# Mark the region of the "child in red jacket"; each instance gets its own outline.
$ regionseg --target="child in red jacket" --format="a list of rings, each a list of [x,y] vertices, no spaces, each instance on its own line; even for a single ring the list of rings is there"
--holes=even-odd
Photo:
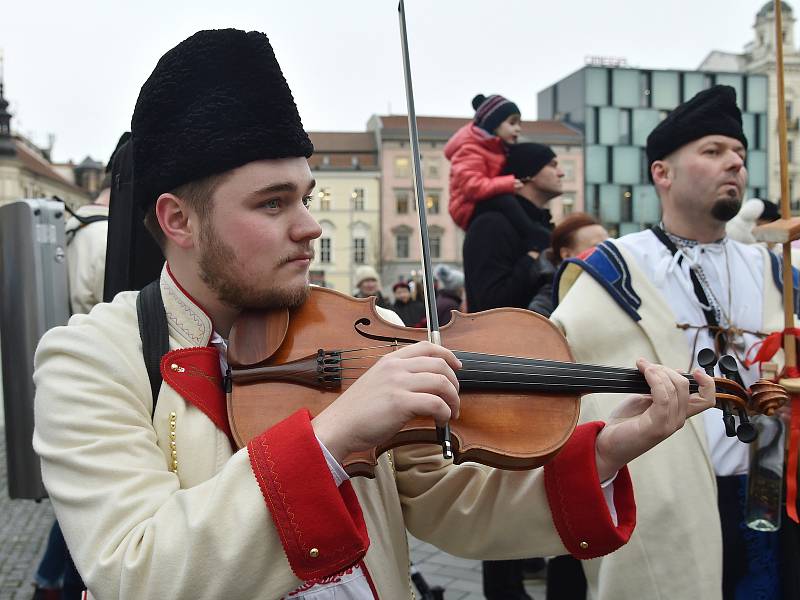
[[[473,97],[472,104],[476,111],[473,122],[466,125],[456,132],[446,145],[444,151],[446,158],[451,162],[449,200],[449,213],[458,226],[466,230],[474,214],[476,205],[491,198],[494,208],[506,213],[517,227],[521,228],[531,250],[541,251],[549,246],[549,237],[533,228],[526,232],[527,217],[512,195],[524,185],[522,181],[509,174],[502,174],[505,166],[508,146],[516,143],[521,130],[519,109],[515,103],[500,95],[485,96],[480,94]]]

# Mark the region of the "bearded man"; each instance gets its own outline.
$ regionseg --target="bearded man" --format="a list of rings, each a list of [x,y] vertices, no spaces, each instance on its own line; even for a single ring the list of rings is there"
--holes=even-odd
[[[168,260],[156,291],[164,309],[170,352],[161,359],[161,389],[152,392],[137,326],[137,293],[127,292],[45,335],[37,352],[35,448],[41,457],[43,476],[66,539],[91,596],[100,599],[137,599],[398,598],[410,596],[406,531],[461,556],[503,558],[571,552],[583,558],[602,555],[624,544],[634,524],[634,504],[625,463],[672,434],[689,416],[713,404],[713,381],[700,372],[701,395],[689,395],[687,380],[674,371],[643,361],[639,363],[653,395],[630,397],[617,418],[580,427],[546,468],[516,473],[444,460],[436,446],[406,446],[381,455],[373,479],[349,479],[341,464],[348,455],[385,443],[413,417],[431,418],[441,425],[459,413],[457,359],[451,351],[425,342],[406,346],[380,359],[319,415],[300,410],[259,434],[240,450],[232,446],[221,375],[227,367],[227,336],[243,308],[294,308],[306,301],[313,241],[322,231],[307,209],[314,185],[307,159],[313,149],[267,37],[255,31],[200,31],[165,54],[141,90],[132,119],[135,195]],[[388,320],[401,324],[393,312],[380,312]]]
[[[719,85],[703,91],[674,110],[649,135],[646,150],[653,183],[661,200],[662,222],[654,228],[600,244],[585,260],[569,259],[558,275],[557,292],[561,302],[551,318],[564,330],[577,361],[626,366],[642,356],[683,370],[695,365],[699,349],[710,348],[736,356],[744,383],[749,386],[759,377],[758,366],[746,368],[741,365],[747,350],[760,340],[759,334],[782,329],[782,296],[778,259],[757,245],[748,246],[727,238],[724,225],[738,212],[746,184],[746,141],[734,88]],[[750,447],[727,434],[720,411],[708,411],[652,452],[630,464],[636,491],[639,524],[630,544],[603,559],[583,563],[594,597],[603,600],[654,598],[701,598],[705,600],[744,598],[780,598],[779,572],[796,573],[795,566],[779,565],[777,534],[747,530],[743,520]],[[583,420],[602,419],[614,406],[613,396],[585,396],[580,413]]]

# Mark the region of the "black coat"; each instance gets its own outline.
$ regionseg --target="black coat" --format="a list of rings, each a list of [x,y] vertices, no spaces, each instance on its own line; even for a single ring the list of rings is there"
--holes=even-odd
[[[405,326],[412,327],[418,325],[425,317],[425,307],[421,301],[411,300],[405,303],[396,302],[390,307],[401,319]]]
[[[534,298],[546,297],[552,288],[553,267],[542,253],[539,259],[534,259],[527,253],[531,250],[543,251],[544,241],[548,244],[552,227],[549,211],[537,207],[526,199],[518,196],[504,195],[478,203],[475,214],[467,230],[463,247],[466,293],[469,312],[474,312],[502,307],[529,308]],[[536,240],[532,240],[530,234],[531,229],[537,232]],[[536,312],[547,312],[543,309]]]

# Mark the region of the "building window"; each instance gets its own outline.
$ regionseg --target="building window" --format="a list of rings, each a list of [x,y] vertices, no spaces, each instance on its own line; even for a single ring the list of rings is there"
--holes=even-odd
[[[408,157],[396,157],[394,160],[394,175],[397,177],[410,177],[410,163]]]
[[[428,214],[439,214],[440,210],[440,196],[439,192],[429,192],[426,196],[426,209]]]
[[[360,160],[358,156],[352,156],[351,159],[351,166],[355,169],[359,169],[360,167]]]
[[[322,237],[324,238],[320,238],[320,263],[327,264],[331,263],[331,238],[327,237]]]
[[[441,257],[441,244],[442,240],[440,234],[430,234],[429,237],[429,241],[430,255],[432,259],[437,259]]]
[[[352,193],[353,205],[353,211],[364,211],[364,188],[355,188]]]
[[[330,210],[331,206],[331,193],[330,188],[321,188],[318,193],[319,203],[319,210],[324,211]]]
[[[427,175],[429,177],[435,179],[439,177],[439,161],[435,159],[426,159]]]
[[[396,239],[396,254],[397,258],[409,258],[409,234],[397,234]]]
[[[409,211],[409,204],[410,196],[408,191],[395,191],[396,203],[396,210],[397,214],[407,214]]]
[[[787,159],[790,164],[793,160],[793,141],[791,140],[787,140]]]
[[[621,186],[621,195],[620,218],[620,222],[631,222],[633,219],[632,186]]]
[[[569,215],[574,209],[575,197],[575,193],[566,193],[562,194],[562,212],[564,216]]]
[[[618,129],[619,135],[617,143],[621,145],[631,145],[631,118],[632,114],[630,109],[623,109],[619,111],[619,127]]]
[[[328,155],[323,155],[322,158],[322,165],[325,166],[329,166],[330,164],[330,156]]]
[[[365,238],[356,237],[353,241],[353,260],[355,264],[365,264],[366,260],[366,242]]]

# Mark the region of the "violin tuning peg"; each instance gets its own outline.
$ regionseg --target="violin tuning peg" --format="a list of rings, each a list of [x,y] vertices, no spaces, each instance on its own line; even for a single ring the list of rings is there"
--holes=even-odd
[[[722,417],[727,437],[736,437],[736,431],[735,420],[727,403],[723,401],[719,404],[723,414]]]
[[[743,386],[743,381],[739,373],[738,364],[735,359],[735,358],[729,355],[725,355],[719,358],[718,364],[721,371],[726,377]]]
[[[717,363],[717,357],[714,351],[709,348],[703,348],[697,355],[697,364],[706,371],[706,373],[713,377],[714,375],[714,368]]]
[[[738,413],[740,418],[740,423],[736,430],[736,437],[742,442],[747,443],[751,443],[756,440],[758,436],[758,432],[756,428],[750,420],[745,410],[743,409],[738,409]]]

